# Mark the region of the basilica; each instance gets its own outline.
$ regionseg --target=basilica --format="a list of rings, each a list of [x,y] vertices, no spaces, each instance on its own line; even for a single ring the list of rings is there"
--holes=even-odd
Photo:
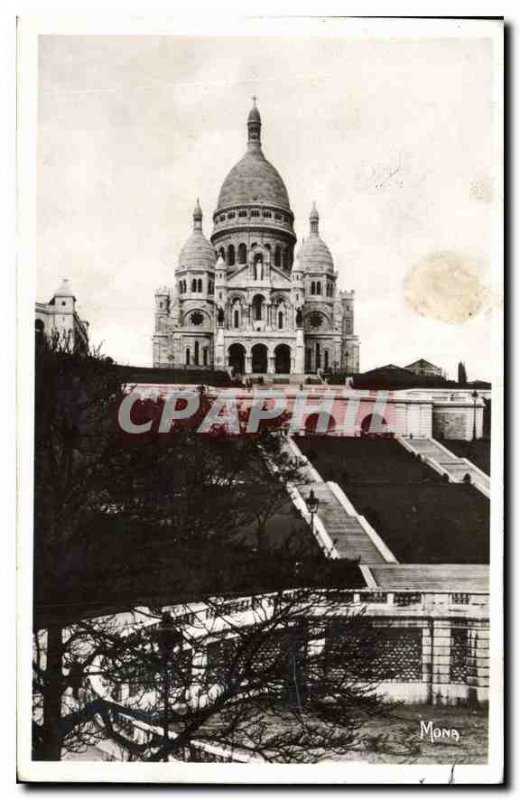
[[[180,253],[173,288],[162,287],[155,293],[155,327],[153,341],[154,367],[182,367],[223,370],[231,369],[234,375],[270,375],[301,376],[311,373],[339,372],[353,374],[359,371],[359,341],[354,332],[354,291],[339,291],[333,258],[319,231],[319,214],[314,204],[310,213],[308,234],[297,251],[294,218],[286,187],[278,172],[263,154],[261,140],[261,118],[255,102],[247,120],[247,152],[224,179],[213,216],[213,231],[209,242],[203,234],[202,213],[198,199],[193,214],[193,230]]]

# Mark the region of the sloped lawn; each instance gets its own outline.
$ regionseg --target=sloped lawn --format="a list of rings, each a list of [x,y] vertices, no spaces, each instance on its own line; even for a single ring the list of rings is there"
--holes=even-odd
[[[337,481],[359,513],[365,516],[400,562],[407,563],[489,563],[489,501],[471,485],[447,483],[429,467],[391,439],[358,439],[323,437],[298,438],[298,445],[320,473],[323,479]]]
[[[457,456],[467,458],[488,475],[490,475],[490,439],[481,439],[476,441],[450,440],[442,441],[442,444]]]

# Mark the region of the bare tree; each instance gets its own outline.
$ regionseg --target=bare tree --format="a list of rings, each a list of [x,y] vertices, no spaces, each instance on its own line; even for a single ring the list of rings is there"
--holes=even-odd
[[[346,585],[358,575],[354,566],[316,559],[317,548],[305,524],[296,514],[283,541],[272,541],[267,558],[265,548],[267,522],[287,500],[286,483],[297,476],[299,465],[288,457],[282,445],[283,427],[267,427],[259,435],[231,440],[219,434],[202,436],[191,427],[180,428],[171,436],[158,437],[156,429],[147,436],[129,440],[116,425],[117,408],[124,395],[118,366],[98,353],[74,353],[67,342],[43,339],[38,342],[36,365],[35,543],[35,696],[34,755],[38,759],[59,760],[64,749],[82,747],[96,734],[91,726],[93,702],[73,696],[95,653],[121,651],[121,634],[110,625],[96,628],[96,647],[91,646],[92,629],[85,629],[86,619],[131,608],[138,604],[163,605],[235,593],[254,593],[301,585]],[[144,405],[137,413],[151,414],[156,420],[161,411],[160,403]],[[275,477],[266,467],[265,452],[277,467]],[[204,414],[209,399],[203,398],[199,412]]]
[[[85,695],[83,708],[64,717],[65,746],[71,751],[105,738],[118,746],[122,758],[141,761],[180,760],[251,760],[300,763],[340,757],[367,748],[389,754],[412,754],[414,749],[406,738],[397,741],[384,735],[367,740],[363,729],[370,717],[390,712],[377,693],[377,679],[384,653],[382,632],[372,626],[345,591],[297,589],[243,598],[213,598],[201,603],[179,605],[172,612],[142,609],[134,614],[83,622],[75,627],[76,644],[84,653],[82,680]]]

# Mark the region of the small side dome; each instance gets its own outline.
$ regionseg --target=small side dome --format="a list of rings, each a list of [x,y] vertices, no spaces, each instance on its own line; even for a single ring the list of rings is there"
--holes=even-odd
[[[200,268],[213,271],[215,267],[215,253],[213,248],[209,241],[204,237],[202,230],[202,211],[198,199],[193,214],[193,229],[192,233],[181,250],[179,256],[179,269],[185,269]]]
[[[302,242],[298,255],[300,269],[306,272],[321,271],[334,273],[334,265],[332,256],[328,247],[319,235],[319,214],[314,203],[309,217],[310,223],[310,233],[308,238]]]
[[[294,275],[294,273],[303,273],[304,271],[300,258],[301,251],[304,245],[305,239],[302,244],[300,249],[296,255],[291,271]]]

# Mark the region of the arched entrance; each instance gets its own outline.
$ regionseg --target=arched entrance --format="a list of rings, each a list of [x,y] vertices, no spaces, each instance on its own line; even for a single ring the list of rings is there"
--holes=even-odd
[[[266,345],[262,344],[257,344],[253,346],[251,353],[252,359],[252,373],[267,373],[268,357],[268,353]]]
[[[313,413],[306,417],[304,425],[306,435],[326,435],[334,432],[336,424],[335,419],[332,415],[324,411],[321,415],[318,413]]]
[[[278,374],[289,374],[291,365],[291,351],[289,346],[285,344],[279,344],[275,349],[274,353],[275,357],[275,372]]]
[[[388,425],[385,418],[381,415],[376,413],[367,415],[361,422],[361,432],[362,436],[374,436],[388,435],[389,432]]]
[[[235,374],[245,374],[245,350],[244,346],[238,343],[234,343],[229,347],[228,354],[228,365],[233,368]]]

